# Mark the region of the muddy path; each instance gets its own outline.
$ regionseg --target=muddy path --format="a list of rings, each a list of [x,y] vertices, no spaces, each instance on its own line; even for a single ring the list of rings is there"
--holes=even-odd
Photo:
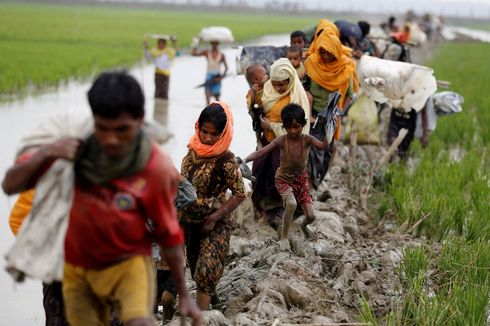
[[[263,221],[254,222],[250,198],[241,206],[235,216],[236,227],[232,237],[227,267],[217,289],[221,303],[215,307],[219,312],[206,313],[208,325],[271,325],[276,318],[282,323],[298,324],[315,323],[343,323],[357,321],[362,296],[368,300],[376,314],[383,315],[390,311],[397,295],[398,283],[396,267],[402,259],[402,248],[406,246],[419,246],[419,241],[406,234],[397,233],[392,223],[375,224],[370,213],[362,210],[359,197],[353,193],[349,186],[350,174],[344,168],[350,157],[349,146],[339,145],[337,156],[324,182],[314,195],[317,220],[309,226],[314,236],[312,240],[306,240],[299,227],[301,216],[292,225],[289,242],[278,242],[278,233]],[[380,159],[384,151],[376,146],[362,146],[357,148],[360,159],[373,162]],[[178,325],[180,321],[174,320],[172,325]],[[191,280],[188,285],[193,288]]]
[[[376,315],[381,316],[393,309],[400,288],[396,270],[403,257],[403,248],[421,245],[421,241],[413,237],[407,232],[400,232],[391,218],[387,215],[381,222],[371,208],[363,209],[362,189],[367,175],[349,169],[352,146],[338,143],[337,154],[323,183],[313,194],[317,220],[309,226],[314,236],[312,240],[306,240],[299,226],[303,217],[299,217],[292,225],[289,241],[278,242],[278,233],[263,221],[254,222],[252,205],[249,197],[234,215],[235,228],[224,274],[217,288],[221,303],[215,306],[215,310],[205,314],[206,325],[270,325],[275,321],[285,324],[322,324],[355,322],[359,320],[361,298],[367,299]],[[365,172],[380,160],[387,148],[381,146],[366,146],[357,146],[354,166],[362,166]],[[440,40],[420,48],[412,48],[412,61],[421,64],[427,60]],[[387,124],[388,115],[381,119],[382,126]],[[180,321],[176,317],[171,324],[179,325]],[[194,289],[194,283],[189,279],[189,288]]]

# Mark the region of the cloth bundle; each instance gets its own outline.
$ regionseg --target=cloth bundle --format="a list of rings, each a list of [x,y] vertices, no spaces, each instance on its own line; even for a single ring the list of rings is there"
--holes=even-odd
[[[419,111],[423,108],[428,98],[436,92],[437,88],[436,80],[433,74],[433,70],[426,67],[408,63],[385,60],[369,56],[362,56],[357,66],[357,70],[362,91],[370,98],[375,101],[381,103],[388,103],[392,107],[403,111],[408,112],[412,109]]]
[[[434,109],[437,115],[449,115],[455,113],[462,112],[462,103],[464,103],[464,98],[459,94],[455,92],[451,91],[446,91],[444,92],[438,92],[432,96],[433,101]]]
[[[202,28],[198,36],[200,40],[201,40],[205,42],[212,42],[214,41],[223,43],[230,42],[234,42],[234,38],[232,32],[229,28],[220,26],[210,26],[212,27],[208,27]]]

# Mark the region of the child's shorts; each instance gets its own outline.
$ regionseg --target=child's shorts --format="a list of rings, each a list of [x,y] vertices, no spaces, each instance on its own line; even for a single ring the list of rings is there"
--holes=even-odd
[[[281,196],[289,188],[293,189],[293,193],[298,205],[302,205],[307,203],[312,204],[313,202],[309,189],[308,176],[306,169],[302,174],[295,178],[294,183],[287,182],[281,179],[276,179],[275,184],[276,188]]]

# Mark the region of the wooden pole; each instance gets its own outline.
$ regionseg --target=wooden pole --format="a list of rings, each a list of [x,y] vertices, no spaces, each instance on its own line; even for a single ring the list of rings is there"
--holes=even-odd
[[[388,150],[382,158],[378,167],[379,168],[385,165],[389,162],[389,160],[403,140],[407,134],[408,133],[408,129],[402,128],[399,132],[397,137],[393,143],[389,148]]]
[[[354,182],[354,175],[355,163],[357,156],[357,128],[354,122],[351,126],[350,140],[351,144],[350,166],[350,187],[352,192],[355,192],[354,187],[355,187]]]

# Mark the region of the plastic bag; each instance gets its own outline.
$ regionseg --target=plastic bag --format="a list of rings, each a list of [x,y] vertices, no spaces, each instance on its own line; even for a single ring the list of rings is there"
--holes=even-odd
[[[354,125],[357,130],[357,143],[361,145],[368,144],[376,145],[380,144],[380,131],[376,105],[374,101],[369,98],[366,94],[362,93],[359,97],[356,98],[354,103],[350,107],[348,113],[348,121],[344,137],[344,142],[350,142],[350,137],[353,125]]]
[[[253,64],[262,64],[268,73],[270,71],[270,67],[277,59],[282,58],[287,56],[287,46],[278,47],[274,46],[247,46],[243,47],[240,55],[237,59],[237,74],[244,74],[249,66]]]
[[[432,96],[433,101],[434,109],[437,115],[449,115],[455,113],[462,112],[462,104],[464,100],[463,96],[455,92],[449,91],[444,92],[438,92]]]
[[[179,183],[177,193],[177,195],[175,199],[175,206],[177,210],[181,210],[190,204],[191,204],[196,201],[197,197],[197,194],[192,184],[186,179],[183,180],[183,181]]]

